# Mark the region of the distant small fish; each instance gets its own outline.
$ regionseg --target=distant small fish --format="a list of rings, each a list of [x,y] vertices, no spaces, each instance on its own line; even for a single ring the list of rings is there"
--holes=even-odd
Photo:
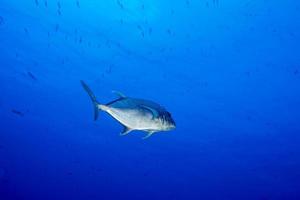
[[[169,29],[165,30],[167,31],[168,35],[172,35],[172,31]]]
[[[39,6],[39,1],[37,0],[35,0],[35,5],[38,6]]]
[[[13,109],[12,108],[11,112],[19,116],[23,117],[24,115],[24,113],[20,111]]]
[[[79,0],[77,0],[76,3],[77,8],[80,8],[80,4]]]
[[[94,119],[97,120],[99,110],[106,112],[123,125],[124,129],[120,135],[125,135],[134,130],[139,130],[144,131],[148,133],[143,139],[150,137],[154,133],[161,131],[169,131],[175,129],[176,125],[171,115],[165,108],[154,102],[147,100],[140,99],[128,97],[124,95],[119,92],[115,92],[119,97],[115,100],[106,104],[101,104],[97,101],[95,96],[90,88],[82,80],[81,83],[84,89],[88,94],[92,101],[94,106]]]
[[[120,0],[117,0],[117,3],[121,9],[124,9],[124,5],[122,4]]]
[[[24,31],[26,34],[29,34],[29,32],[27,28],[25,26]]]
[[[174,15],[175,13],[174,9],[171,9],[171,15]]]
[[[220,5],[219,4],[219,0],[213,0],[213,4],[216,6]]]
[[[141,31],[143,31],[142,27],[140,26],[142,25],[137,25],[137,28]]]
[[[57,5],[58,9],[61,9],[61,4],[58,0]]]
[[[33,75],[33,73],[29,71],[28,70],[27,74],[32,80],[37,81],[37,79],[35,75]]]
[[[67,175],[72,176],[73,174],[73,172],[72,171],[68,171],[67,173],[66,171]]]
[[[59,24],[56,24],[55,27],[55,32],[58,32],[60,27]]]
[[[1,15],[0,18],[0,26],[4,24],[4,19]]]
[[[298,75],[299,74],[299,70],[297,68],[294,72],[295,75]]]
[[[109,66],[106,71],[107,74],[111,74],[113,66],[112,64],[110,65]]]
[[[143,38],[145,35],[145,33],[141,25],[137,25],[138,30],[139,29],[142,36]]]
[[[48,6],[48,1],[46,0],[44,2],[45,7],[47,8]]]

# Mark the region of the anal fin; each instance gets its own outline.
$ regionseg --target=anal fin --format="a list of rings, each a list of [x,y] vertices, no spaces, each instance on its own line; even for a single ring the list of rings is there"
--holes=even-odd
[[[119,134],[122,136],[126,135],[133,130],[128,127],[124,126],[123,131]]]

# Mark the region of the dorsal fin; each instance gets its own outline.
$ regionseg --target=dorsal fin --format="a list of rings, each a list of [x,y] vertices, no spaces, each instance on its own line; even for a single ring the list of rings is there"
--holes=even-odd
[[[159,113],[154,109],[148,106],[144,105],[141,105],[139,106],[151,112],[153,116],[153,119],[158,117],[159,115]]]
[[[126,98],[126,96],[122,93],[118,91],[113,90],[112,93],[113,93],[120,97],[121,98]]]

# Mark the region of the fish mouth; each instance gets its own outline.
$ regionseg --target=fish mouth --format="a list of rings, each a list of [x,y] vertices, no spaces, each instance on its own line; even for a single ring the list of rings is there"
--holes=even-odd
[[[177,125],[173,124],[169,126],[168,129],[169,130],[173,130],[177,127],[175,126]]]

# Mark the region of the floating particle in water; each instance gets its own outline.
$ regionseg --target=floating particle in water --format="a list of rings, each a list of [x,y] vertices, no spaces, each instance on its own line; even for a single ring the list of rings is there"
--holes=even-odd
[[[297,75],[299,74],[299,70],[297,68],[295,71],[294,69],[294,74]]]
[[[24,115],[24,113],[18,110],[14,109],[11,110],[12,113],[21,117],[25,116]]]
[[[82,43],[83,40],[81,36],[79,38],[79,43]]]
[[[45,7],[47,8],[48,6],[48,1],[46,0],[44,2]]]
[[[149,35],[151,35],[153,30],[152,30],[151,26],[148,30]]]
[[[39,1],[37,0],[35,0],[35,5],[38,6],[39,6]]]
[[[57,13],[60,17],[61,15],[62,14],[60,9],[59,10],[58,8]]]
[[[188,0],[185,1],[186,5],[190,6],[188,5],[190,5],[190,1]]]
[[[145,10],[145,5],[143,3],[141,6],[142,11],[143,10]]]

